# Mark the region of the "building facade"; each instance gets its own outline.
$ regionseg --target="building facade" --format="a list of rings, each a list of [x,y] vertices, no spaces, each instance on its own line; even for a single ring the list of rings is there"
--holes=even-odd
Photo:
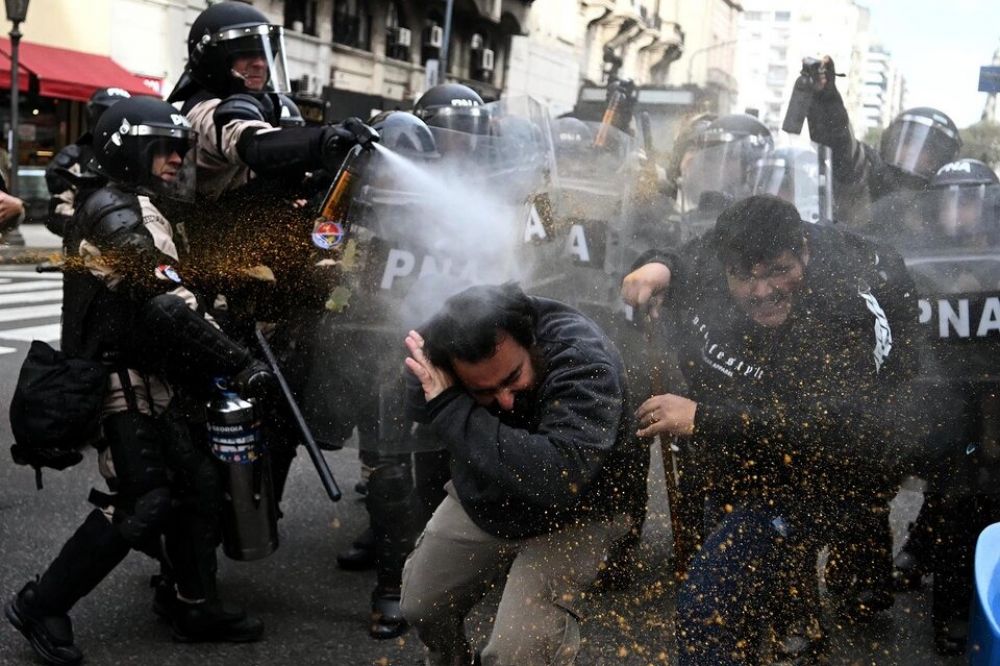
[[[865,65],[870,43],[868,10],[860,6],[853,0],[744,0],[744,11],[739,29],[739,110],[750,109],[756,111],[763,122],[774,131],[780,128],[794,83],[801,70],[802,58],[830,55],[838,72],[845,73],[846,77],[837,79],[837,86],[843,96],[853,128],[863,136],[865,127],[863,102],[865,83]]]
[[[892,58],[891,54],[883,45],[875,43],[871,45],[866,55],[864,71],[864,87],[862,99],[862,137],[871,130],[886,127],[903,110],[905,103],[905,80]]]

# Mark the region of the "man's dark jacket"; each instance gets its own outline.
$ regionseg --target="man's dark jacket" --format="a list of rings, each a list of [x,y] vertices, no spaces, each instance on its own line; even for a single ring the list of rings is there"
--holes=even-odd
[[[863,495],[886,485],[901,454],[898,446],[909,441],[900,431],[911,425],[909,380],[916,371],[915,330],[917,320],[915,291],[904,265],[896,253],[834,228],[802,223],[810,254],[803,285],[787,322],[774,330],[754,324],[738,307],[728,292],[725,272],[707,238],[693,241],[676,253],[649,254],[645,260],[660,260],[673,268],[667,302],[670,309],[672,337],[693,398],[698,404],[690,450],[720,492],[735,498],[750,495],[767,499],[788,498],[842,501],[857,492]]]
[[[569,306],[549,299],[532,298],[537,316],[534,336],[542,373],[535,388],[528,394],[519,394],[514,412],[504,412],[479,406],[467,391],[455,385],[425,405],[422,416],[446,445],[451,455],[451,477],[461,505],[476,525],[488,533],[507,539],[520,539],[549,533],[576,522],[628,514],[632,503],[643,496],[649,443],[638,441],[622,360],[611,342],[593,322]],[[425,404],[422,394],[410,396],[418,409]]]

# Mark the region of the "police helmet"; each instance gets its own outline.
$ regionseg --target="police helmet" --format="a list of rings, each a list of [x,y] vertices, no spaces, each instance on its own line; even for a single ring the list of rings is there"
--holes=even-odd
[[[961,159],[942,166],[933,177],[927,194],[933,206],[927,216],[939,235],[949,240],[979,247],[995,246],[1000,239],[1000,180],[990,167],[976,159]]]
[[[165,195],[188,200],[194,196],[196,156],[196,135],[186,118],[167,102],[151,97],[142,96],[122,100],[107,110],[100,119],[94,132],[94,170],[126,189],[148,195]]]
[[[188,40],[188,69],[195,81],[213,94],[224,96],[239,93],[286,92],[290,90],[285,59],[283,28],[270,23],[264,14],[252,6],[243,2],[227,1],[210,6],[199,15],[192,25]],[[233,66],[238,58],[255,58],[255,65],[249,70],[237,71]]]
[[[773,148],[773,138],[767,127],[756,118],[747,114],[731,114],[714,119],[692,142],[691,156],[685,167],[680,189],[683,195],[682,207],[685,211],[703,207],[703,202],[748,196],[751,189],[752,170],[758,161]]]
[[[435,86],[426,92],[415,102],[413,113],[425,122],[428,126],[473,134],[489,134],[489,115],[481,108],[484,102],[480,95],[467,86],[455,83],[448,83]]]
[[[403,111],[389,111],[378,115],[371,122],[371,127],[381,134],[380,144],[384,147],[411,158],[431,159],[439,157],[434,137],[425,122],[413,114]]]
[[[117,102],[131,97],[130,93],[122,88],[112,87],[106,88],[99,88],[92,94],[86,105],[88,120],[88,126],[92,132],[96,126],[98,121],[103,113],[111,106]]]
[[[965,158],[946,164],[939,169],[931,181],[931,186],[937,188],[955,186],[966,186],[1000,184],[1000,180],[992,169],[984,163],[976,159]]]
[[[956,159],[962,144],[957,126],[944,112],[928,107],[918,107],[904,111],[896,117],[882,135],[880,153],[884,162],[906,173],[917,177],[928,182],[942,166]]]

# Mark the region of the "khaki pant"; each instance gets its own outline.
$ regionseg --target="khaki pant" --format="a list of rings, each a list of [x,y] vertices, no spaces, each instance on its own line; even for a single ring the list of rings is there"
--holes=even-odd
[[[491,535],[476,527],[454,496],[454,489],[448,484],[449,495],[437,508],[404,567],[402,583],[402,611],[429,650],[428,663],[434,666],[471,664],[471,650],[464,632],[464,618],[495,582],[507,564],[511,565],[489,641],[482,653],[483,666],[573,664],[580,642],[577,607],[581,594],[595,578],[613,540],[627,532],[627,518],[571,526],[557,532],[523,540],[504,540]]]

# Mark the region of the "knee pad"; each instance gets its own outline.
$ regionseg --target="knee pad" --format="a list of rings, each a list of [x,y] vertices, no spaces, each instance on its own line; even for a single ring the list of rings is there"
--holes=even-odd
[[[131,544],[137,546],[148,541],[164,530],[171,511],[171,496],[168,487],[162,486],[150,490],[135,500],[130,513],[116,512],[115,516],[122,516],[118,525],[118,529],[123,538]]]

